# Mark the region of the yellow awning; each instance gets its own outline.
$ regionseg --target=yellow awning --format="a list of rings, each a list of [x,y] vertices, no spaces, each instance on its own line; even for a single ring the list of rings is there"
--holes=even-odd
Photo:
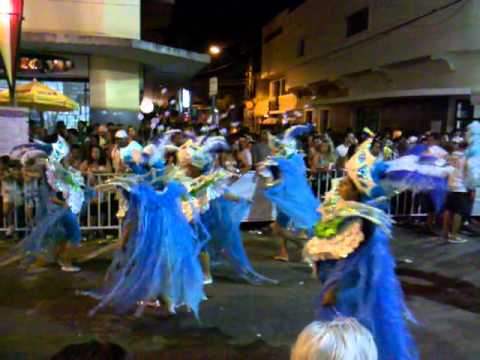
[[[37,81],[32,82],[24,85],[16,86],[16,95],[17,105],[23,107],[34,108],[40,111],[71,112],[79,108],[77,103],[63,94]],[[5,105],[11,103],[9,92],[7,89],[0,92],[0,104]]]

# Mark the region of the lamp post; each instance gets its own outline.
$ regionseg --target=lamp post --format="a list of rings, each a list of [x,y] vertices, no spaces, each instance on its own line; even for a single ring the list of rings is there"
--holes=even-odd
[[[212,103],[212,120],[215,125],[218,125],[218,119],[216,105],[216,97],[218,94],[218,77],[211,77],[209,80],[209,96],[211,97]],[[222,49],[219,45],[211,44],[208,51],[212,57],[217,57],[222,53]]]

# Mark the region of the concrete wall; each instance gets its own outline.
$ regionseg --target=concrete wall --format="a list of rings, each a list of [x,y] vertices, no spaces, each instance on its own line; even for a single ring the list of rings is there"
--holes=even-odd
[[[133,111],[138,113],[141,81],[140,80],[140,68],[138,63],[96,56],[90,57],[90,103],[92,108],[125,111]]]
[[[119,0],[97,1],[53,0],[25,0],[24,7],[24,14],[25,20],[23,24],[23,30],[33,32],[42,32],[73,33],[83,35],[127,38],[140,39],[140,26],[141,22],[140,15],[140,0]]]
[[[434,10],[452,1],[446,0],[352,0],[308,0],[291,13],[284,11],[263,29],[264,38],[274,30],[283,27],[283,33],[263,46],[262,78],[273,79],[283,76],[287,77],[287,87],[294,88],[321,81],[335,81],[347,75],[357,74],[374,69],[390,68],[396,65],[433,57],[463,56],[462,62],[471,66],[463,72],[471,72],[472,67],[477,67],[477,60],[467,59],[470,54],[464,53],[480,49],[480,0],[465,1],[446,10],[438,12],[412,24],[393,29],[405,22]],[[370,9],[369,30],[347,38],[345,18],[357,10],[368,5]],[[416,67],[417,71],[413,71],[401,77],[402,83],[394,84],[389,86],[403,89],[424,87],[425,68]],[[454,86],[473,87],[479,82],[478,76],[474,77],[454,74]],[[448,68],[442,79],[432,77],[426,80],[434,86],[449,86],[452,70]],[[382,91],[385,85],[383,81],[368,80],[373,84],[362,86],[360,91]],[[305,56],[297,57],[298,41],[305,38]]]

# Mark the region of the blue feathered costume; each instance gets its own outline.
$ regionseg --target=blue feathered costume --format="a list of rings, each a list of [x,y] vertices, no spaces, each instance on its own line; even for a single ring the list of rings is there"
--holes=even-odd
[[[107,282],[100,291],[85,293],[100,300],[99,304],[92,310],[91,314],[108,305],[112,305],[120,312],[127,312],[136,308],[136,316],[141,315],[146,305],[159,299],[164,300],[170,312],[174,313],[177,308],[186,305],[198,318],[200,302],[205,299],[203,288],[203,276],[198,257],[202,245],[182,210],[181,201],[189,196],[185,186],[164,176],[164,151],[171,145],[169,133],[164,138],[144,148],[142,152],[124,153],[124,159],[137,175],[112,180],[110,184],[120,187],[128,200],[128,208],[124,225],[126,230],[123,248],[117,251],[107,274]]]
[[[202,217],[202,222],[206,227],[211,238],[207,246],[208,252],[213,259],[221,257],[230,263],[239,276],[248,282],[257,285],[263,283],[276,283],[276,281],[268,278],[255,271],[244,248],[242,238],[240,227],[241,222],[246,218],[250,210],[250,203],[244,199],[240,199],[232,200],[227,197],[223,196],[212,201],[208,210]]]
[[[277,222],[283,227],[291,226],[295,229],[300,229],[311,231],[314,225],[319,219],[319,214],[317,210],[320,205],[320,201],[315,196],[307,179],[307,171],[303,157],[297,150],[296,137],[309,133],[313,128],[309,125],[294,126],[287,130],[281,139],[274,137],[270,137],[270,146],[273,150],[275,155],[266,161],[264,165],[271,180],[264,191],[265,196],[277,206]]]
[[[80,227],[77,216],[82,209],[86,199],[92,195],[90,190],[86,188],[83,177],[80,172],[72,168],[65,168],[62,164],[62,159],[69,154],[69,147],[65,140],[59,136],[57,142],[50,144],[40,142],[18,146],[12,150],[11,157],[20,159],[23,164],[27,159],[38,157],[48,157],[46,168],[46,178],[41,181],[35,225],[31,232],[23,239],[18,248],[33,259],[41,255],[51,262],[58,259],[57,249],[60,244],[67,242],[72,245],[79,245],[81,238]],[[59,205],[52,200],[54,197],[65,203],[65,207]]]
[[[243,193],[233,196],[229,192],[229,183],[234,174],[228,172],[222,168],[212,168],[216,152],[226,150],[228,146],[223,137],[207,137],[196,143],[190,140],[180,148],[178,155],[180,164],[185,167],[192,166],[199,170],[206,186],[198,185],[202,188],[198,191],[191,189],[191,203],[200,205],[194,207],[193,212],[200,215],[196,217],[192,215],[192,224],[199,238],[204,238],[207,242],[205,250],[215,259],[222,258],[230,264],[241,278],[253,284],[259,284],[265,282],[276,283],[275,281],[263,276],[255,271],[249,260],[243,245],[240,225],[249,213],[250,203]],[[195,184],[198,180],[184,176],[184,183]],[[254,185],[252,181],[250,191],[253,196]],[[209,268],[209,263],[204,265]],[[243,191],[249,192],[248,188]],[[210,178],[215,180],[210,182]]]
[[[125,312],[137,307],[136,315],[140,315],[146,304],[160,297],[168,301],[171,312],[184,304],[198,316],[199,304],[205,297],[203,290],[203,277],[198,258],[200,249],[195,240],[193,230],[182,212],[179,199],[187,193],[181,183],[169,182],[162,191],[157,191],[147,183],[137,184],[129,190],[129,207],[126,219],[126,226],[132,226],[126,246],[116,254],[108,273],[108,281],[104,289],[94,295],[101,300],[92,313],[111,303],[119,312]]]
[[[408,189],[421,190],[431,190],[433,186],[440,186],[445,175],[444,169],[421,167],[420,161],[407,172],[404,165],[412,163],[413,159],[400,159],[384,163],[378,163],[369,151],[371,140],[367,140],[346,164],[347,177],[343,179],[337,192],[338,181],[334,181],[335,187],[327,196],[321,208],[322,219],[314,227],[315,236],[306,244],[304,251],[305,259],[317,263],[319,276],[324,280],[316,315],[318,320],[328,321],[340,316],[345,317],[354,317],[371,332],[375,340],[380,360],[414,360],[420,358],[414,340],[408,330],[406,320],[414,321],[404,301],[401,286],[395,274],[395,262],[389,246],[389,241],[391,234],[391,220],[384,210],[387,206],[389,191],[399,191]],[[349,186],[360,196],[356,199],[341,198],[346,194],[343,189]],[[427,174],[430,174],[430,181],[425,181]],[[423,182],[424,188],[418,185]]]

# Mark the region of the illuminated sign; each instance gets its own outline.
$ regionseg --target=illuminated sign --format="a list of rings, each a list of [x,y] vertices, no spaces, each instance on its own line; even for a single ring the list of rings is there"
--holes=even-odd
[[[66,72],[74,69],[74,64],[72,60],[64,58],[58,57],[34,56],[20,56],[19,69],[20,72],[39,73],[57,73]]]

